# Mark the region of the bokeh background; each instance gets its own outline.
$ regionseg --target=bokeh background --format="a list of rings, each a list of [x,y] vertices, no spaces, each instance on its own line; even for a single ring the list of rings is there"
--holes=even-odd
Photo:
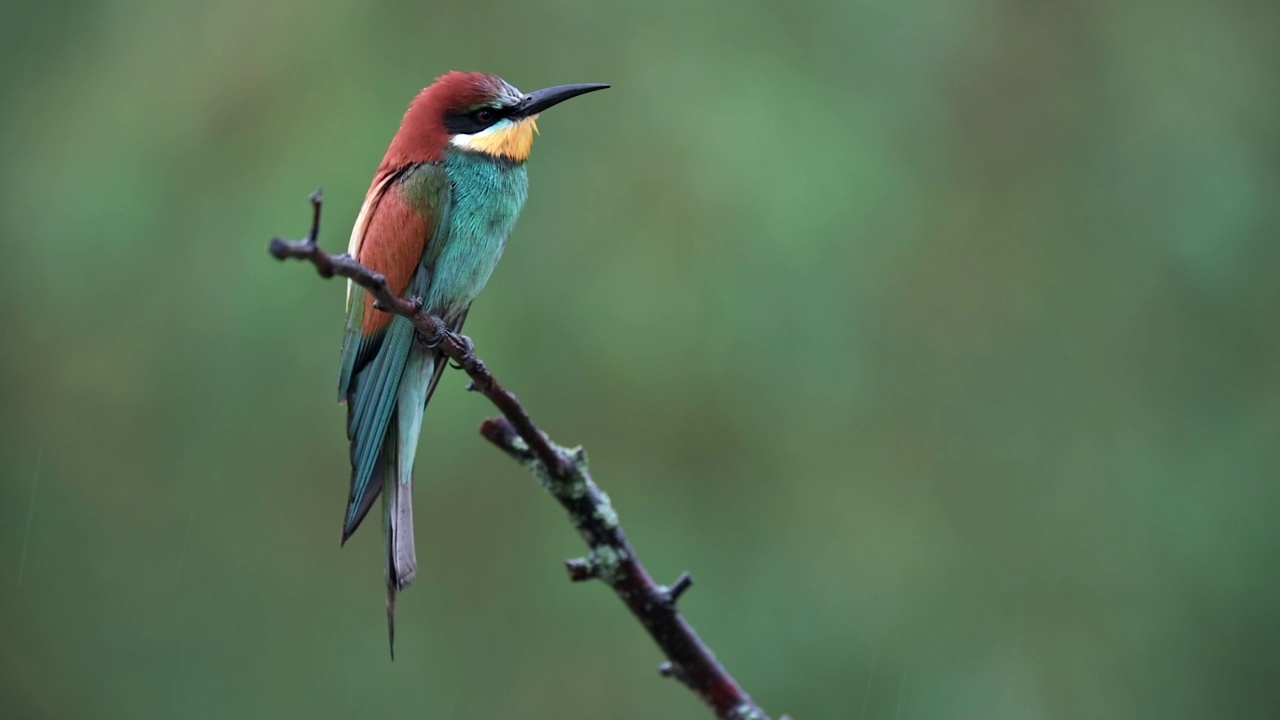
[[[561,562],[583,550],[558,506],[474,431],[492,410],[452,371],[428,414],[416,490],[421,577],[401,602],[398,660],[387,660],[378,524],[338,549],[347,476],[342,410],[334,402],[344,289],[266,255],[268,238],[305,232],[308,192],[325,187],[324,246],[342,250],[370,177],[411,96],[448,68],[494,71],[523,88],[606,80],[616,87],[547,112],[531,165],[531,198],[504,260],[467,324],[484,357],[559,442],[583,445],[645,561],[660,578],[697,577],[682,607],[729,668],[775,718],[1280,718],[1280,485],[1280,98],[1276,3],[752,0],[494,3],[56,0],[5,5],[0,49],[0,718],[707,718],[684,688],[657,677],[658,651],[603,586],[568,584]]]

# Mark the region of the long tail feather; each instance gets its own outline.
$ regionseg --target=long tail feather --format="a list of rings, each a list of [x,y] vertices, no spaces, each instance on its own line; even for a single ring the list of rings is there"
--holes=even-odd
[[[416,575],[416,557],[413,534],[412,503],[412,490],[410,484],[397,482],[394,489],[388,487],[383,494],[387,523],[387,599],[388,629],[391,657],[394,661],[395,629],[395,611],[397,595],[411,584]]]
[[[374,492],[381,490],[384,518],[388,632],[391,656],[394,661],[396,603],[398,594],[408,588],[416,577],[417,563],[414,535],[412,498],[413,468],[425,410],[441,378],[447,358],[414,341],[411,346],[396,388],[395,407],[387,426],[376,469],[370,478],[369,489]],[[455,332],[461,329],[467,314],[465,310],[449,321],[449,328]]]
[[[398,419],[393,416],[388,429],[388,435],[381,449],[378,468],[373,477],[380,487],[385,486],[382,495],[384,513],[383,520],[385,533],[389,539],[395,535],[398,519],[395,505],[398,493],[397,475],[399,466],[398,447]],[[394,659],[394,647],[395,581],[393,571],[394,565],[388,557],[387,570],[388,598],[388,627],[392,661]]]
[[[410,585],[416,576],[417,566],[413,527],[412,498],[413,467],[426,404],[438,381],[438,365],[436,353],[416,343],[410,353],[398,391],[396,417],[386,439],[387,444],[396,443],[394,475],[388,476],[391,483],[383,488],[386,535],[388,614],[388,630],[394,658],[394,628],[396,595]]]

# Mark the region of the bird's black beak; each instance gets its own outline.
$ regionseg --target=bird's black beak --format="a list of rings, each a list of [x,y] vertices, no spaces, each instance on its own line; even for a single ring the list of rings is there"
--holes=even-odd
[[[535,115],[551,107],[574,97],[610,87],[609,84],[575,84],[556,86],[539,90],[525,95],[515,110],[514,114],[520,117],[527,117]]]

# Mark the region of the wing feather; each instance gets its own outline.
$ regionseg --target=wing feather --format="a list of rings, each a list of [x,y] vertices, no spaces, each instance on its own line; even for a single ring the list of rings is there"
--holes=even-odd
[[[344,523],[343,541],[354,532],[382,490],[384,442],[396,442],[387,432],[395,413],[397,395],[416,332],[410,321],[372,308],[373,297],[357,285],[349,298],[339,389],[340,398],[348,402],[348,425],[352,470],[348,508]],[[441,165],[426,164],[411,166],[374,183],[356,227],[365,226],[362,232],[353,232],[352,248],[361,264],[385,276],[391,289],[400,296],[425,296],[430,282],[429,270],[424,263],[429,245],[440,242],[449,200],[448,185]],[[429,188],[432,193],[424,195],[423,188]]]

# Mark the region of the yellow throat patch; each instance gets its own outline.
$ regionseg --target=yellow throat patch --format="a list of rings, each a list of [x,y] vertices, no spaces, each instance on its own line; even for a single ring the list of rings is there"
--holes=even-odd
[[[482,152],[495,157],[504,157],[517,162],[525,162],[530,155],[535,133],[537,132],[536,116],[532,116],[504,126],[498,126],[469,137],[463,146],[471,150]]]

